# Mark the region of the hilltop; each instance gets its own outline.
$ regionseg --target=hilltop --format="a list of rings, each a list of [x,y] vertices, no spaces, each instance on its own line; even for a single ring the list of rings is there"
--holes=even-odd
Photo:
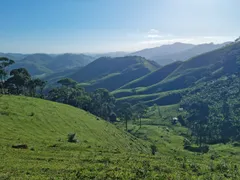
[[[155,57],[167,55],[182,52],[180,51],[184,51],[194,47],[194,45],[192,44],[182,43],[178,42],[173,44],[168,44],[157,47],[145,49],[132,53],[132,55],[135,55],[145,57],[145,58],[153,60],[157,58],[153,58]],[[165,65],[164,63],[163,65]]]
[[[230,43],[231,42],[225,42],[227,43],[217,44],[212,43],[206,44],[201,44],[197,45],[182,43],[176,43],[167,45],[163,45],[159,47],[144,49],[140,51],[131,54],[144,57],[148,59],[156,61],[158,64],[163,65],[163,66],[176,61],[184,61],[190,58],[207,52],[212,51],[225,46],[226,45]]]
[[[235,73],[239,72],[238,64],[240,52],[240,43],[236,42],[228,45],[216,50],[199,55],[188,60],[187,61],[174,63],[163,67],[156,71],[142,77],[127,84],[123,86],[119,89],[112,93],[117,97],[122,97],[127,96],[134,95],[129,88],[135,88],[138,95],[157,93],[168,91],[185,89],[195,85],[200,82],[215,80],[225,75],[228,76]],[[161,73],[165,75],[166,76],[161,76]]]
[[[147,74],[155,70],[160,67],[158,64],[152,61],[149,61],[144,58],[136,56],[128,56],[124,57],[116,57],[118,58],[103,57],[96,60],[86,66],[82,68],[71,76],[70,77],[78,82],[87,83],[86,90],[93,90],[100,87],[103,87],[109,90],[114,90],[131,81]]]

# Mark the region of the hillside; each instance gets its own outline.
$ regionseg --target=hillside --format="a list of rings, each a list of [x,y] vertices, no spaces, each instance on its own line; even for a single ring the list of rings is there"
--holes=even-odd
[[[155,84],[161,81],[165,78],[177,68],[183,63],[179,61],[180,62],[175,62],[171,64],[164,66],[146,75],[128,83],[121,87],[123,89],[127,88],[131,88],[144,87],[149,86],[153,84]]]
[[[179,179],[201,179],[212,178],[224,179],[225,176],[239,178],[239,173],[236,168],[239,162],[239,149],[229,144],[225,145],[220,144],[210,146],[210,151],[205,154],[190,152],[183,149],[183,135],[187,136],[188,132],[187,129],[178,124],[173,126],[169,120],[173,116],[180,115],[177,111],[178,105],[168,106],[161,106],[160,109],[152,107],[149,111],[151,119],[142,119],[142,128],[134,121],[129,122],[129,133],[122,131],[122,125],[118,122],[117,127],[82,110],[66,105],[34,98],[19,96],[0,96],[0,155],[1,160],[0,171],[0,179],[100,179]],[[67,142],[67,135],[70,133],[76,133],[77,143],[73,143]],[[150,155],[150,144],[156,144],[157,150],[155,155]],[[11,148],[18,145],[27,145],[27,149]]]
[[[144,49],[140,51],[133,53],[132,54],[132,55],[136,55],[147,58],[148,59],[156,61],[159,64],[163,66],[176,61],[184,61],[189,59],[195,56],[211,51],[221,48],[230,43],[231,42],[225,42],[227,43],[217,44],[210,43],[208,44],[201,44],[197,45],[181,43],[176,43],[168,45],[163,45],[159,47]]]
[[[54,61],[50,62],[47,66],[47,67],[56,72],[56,71],[60,71],[64,70],[71,69],[78,67],[82,67],[88,64],[94,60],[96,58],[82,54],[73,54],[65,53],[67,54],[57,55],[54,59]]]
[[[113,92],[114,95],[119,98],[138,94],[139,95],[149,94],[174,90],[184,89],[193,86],[199,82],[203,82],[208,81],[215,80],[225,75],[230,75],[239,72],[239,66],[238,64],[240,52],[240,42],[236,43],[233,43],[224,47],[192,58],[184,62],[171,72],[163,79],[160,78],[160,81],[156,83],[153,81],[149,81],[151,80],[147,78],[150,77],[156,73],[156,74],[167,67],[171,66],[171,64],[163,67],[153,73],[149,74],[144,77],[134,81]],[[128,88],[132,88],[133,86],[136,90],[135,94]],[[156,77],[151,79],[158,79],[156,75]],[[146,84],[139,84],[144,82]],[[137,84],[137,86],[134,85]]]
[[[226,45],[230,43],[216,44],[210,43],[208,44],[202,44],[196,45],[193,47],[189,49],[176,53],[171,53],[167,55],[160,55],[150,58],[153,60],[162,65],[168,64],[175,61],[184,61],[189,59],[195,56],[211,51],[218,49],[225,46]]]
[[[239,93],[240,86],[239,73],[229,76],[224,76],[216,80],[209,82],[204,82],[200,83],[192,88],[191,91],[184,96],[181,102],[181,106],[188,111],[188,115],[186,119],[192,123],[201,124],[202,131],[201,133],[197,131],[194,133],[197,135],[201,134],[205,136],[203,139],[205,143],[215,143],[228,142],[231,140],[232,142],[236,141],[240,141],[240,122],[239,117],[240,113],[239,109],[240,105]],[[194,128],[189,126],[190,129]],[[203,128],[207,126],[209,128]]]
[[[63,177],[64,174],[70,176],[76,166],[81,169],[81,162],[85,164],[85,169],[93,167],[100,168],[98,163],[105,162],[110,154],[115,154],[115,158],[118,158],[122,152],[127,153],[138,153],[136,152],[148,153],[146,146],[142,141],[118,129],[113,125],[103,120],[99,120],[94,116],[82,110],[66,105],[39,99],[17,96],[1,96],[0,99],[0,156],[1,160],[0,173],[0,179],[9,177],[36,178],[45,178],[49,176]],[[67,142],[67,135],[70,133],[75,133],[79,143],[71,143]],[[13,149],[11,145],[26,144],[29,149],[23,150]]]
[[[89,83],[86,89],[91,90],[101,87],[103,87],[109,90],[114,90],[131,81],[147,74],[157,69],[159,65],[152,61],[149,61],[144,58],[135,56],[128,56],[126,57],[120,57],[116,58],[104,57],[98,59],[84,67],[71,76],[70,77],[78,82],[82,82]]]
[[[130,53],[127,52],[117,51],[116,52],[112,52],[102,53],[91,54],[91,52],[89,55],[96,58],[96,59],[102,57],[113,57],[111,58],[120,57],[126,56]]]
[[[167,45],[163,45],[159,47],[151,48],[147,49],[143,49],[143,50],[132,53],[131,55],[134,55],[144,57],[148,59],[154,60],[156,59],[155,57],[167,55],[182,52],[180,51],[184,51],[194,47],[194,45],[193,44],[189,44],[181,43],[177,42],[177,43]],[[163,65],[168,64],[165,62],[164,64],[160,64]]]
[[[20,68],[22,67],[28,69],[31,75],[36,76],[45,76],[50,74],[75,68],[84,66],[93,61],[94,59],[93,57],[82,54],[63,54],[59,55],[41,54],[29,54],[31,55],[27,55],[22,59],[18,59],[12,67],[11,65],[11,69]]]

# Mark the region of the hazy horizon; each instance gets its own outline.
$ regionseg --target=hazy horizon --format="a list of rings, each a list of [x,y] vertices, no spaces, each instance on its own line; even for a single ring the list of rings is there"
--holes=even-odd
[[[150,48],[155,48],[160,47],[166,45],[172,45],[176,43],[192,44],[195,45],[210,44],[212,43],[216,45],[219,44],[221,44],[229,42],[233,42],[236,38],[235,39],[227,41],[219,42],[220,43],[209,42],[195,43],[191,43],[177,42],[179,41],[169,43],[167,44],[168,43],[162,44],[157,46],[149,47],[144,48],[133,51],[123,51],[119,50],[115,51],[96,52],[69,52],[71,51],[67,52],[68,51],[64,52],[57,53],[49,52],[32,52],[28,53],[22,52],[4,52],[0,51],[0,53],[4,53],[6,54],[10,53],[11,55],[11,53],[16,54],[50,54],[54,55],[65,54],[81,54],[92,55],[96,55],[116,53],[124,53],[128,54],[133,53],[137,51],[139,51]]]
[[[221,43],[229,41],[233,41],[239,36],[240,28],[238,21],[238,8],[240,4],[239,0],[232,0],[228,1],[220,0],[195,0],[197,1],[185,0],[180,1],[174,0],[131,0],[130,2],[126,0],[117,1],[107,0],[93,0],[89,1],[85,0],[43,0],[39,1],[25,0],[21,1],[17,0],[4,0],[0,2],[2,7],[0,18],[3,25],[0,30],[0,52],[34,53],[47,53],[56,54],[69,52],[70,53],[103,53],[124,51],[125,52],[132,52],[147,48],[157,47],[166,44],[171,44],[177,42],[196,44],[209,43]]]

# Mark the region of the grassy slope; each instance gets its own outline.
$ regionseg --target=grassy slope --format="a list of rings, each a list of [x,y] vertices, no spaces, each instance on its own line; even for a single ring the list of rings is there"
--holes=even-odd
[[[76,132],[80,141],[82,142],[86,140],[92,145],[100,146],[116,147],[123,150],[127,150],[131,141],[127,135],[119,131],[112,125],[103,120],[97,120],[95,116],[87,112],[70,106],[48,101],[44,100],[24,97],[10,96],[3,96],[0,101],[1,111],[1,137],[5,137],[7,141],[12,139],[12,143],[29,143],[29,146],[42,142],[47,139],[46,144],[57,142],[59,138],[65,142],[68,133]],[[115,137],[119,137],[117,142],[114,141]],[[12,127],[12,131],[8,131],[8,127]]]
[[[144,144],[140,141],[124,132],[117,129],[112,125],[103,120],[97,120],[96,117],[84,111],[70,106],[43,100],[24,97],[8,96],[2,96],[0,99],[0,153],[1,162],[0,169],[0,178],[12,176],[31,177],[42,177],[51,175],[51,173],[65,173],[78,167],[81,169],[81,163],[84,163],[84,159],[93,158],[99,154],[96,159],[104,158],[101,153],[108,155],[112,153],[118,157],[121,152],[130,153],[147,152]],[[80,143],[74,144],[67,142],[67,133],[76,132]],[[30,147],[34,148],[34,151],[26,150],[20,150],[12,149],[11,145],[17,144],[26,143]]]
[[[161,163],[166,165],[171,164],[175,169],[177,175],[169,179],[193,179],[197,180],[216,179],[240,179],[240,170],[238,169],[240,160],[240,147],[234,147],[230,144],[223,145],[223,144],[210,145],[210,150],[207,154],[194,153],[184,150],[183,149],[183,144],[184,136],[189,136],[188,130],[179,124],[175,125],[171,125],[171,119],[181,114],[185,114],[187,112],[178,112],[179,104],[174,105],[166,106],[160,106],[156,109],[153,107],[151,107],[148,113],[148,118],[142,120],[142,128],[138,127],[139,121],[133,121],[129,123],[130,132],[135,136],[142,139],[146,140],[156,145],[158,149],[157,157],[161,156]],[[178,172],[182,169],[187,173],[184,175]]]
[[[176,90],[163,92],[150,94],[136,95],[128,96],[119,98],[116,100],[121,101],[128,102],[132,104],[135,104],[141,101],[142,103],[143,101],[146,105],[151,106],[155,104],[162,105],[169,105],[179,103],[181,99],[182,95],[188,89],[185,89],[181,90]]]
[[[130,82],[126,84],[122,87],[119,89],[127,89],[132,88],[143,87],[150,86],[157,83],[161,81],[165,78],[173,71],[183,63],[181,62],[175,62],[160,68],[155,71],[148,74],[140,78]]]
[[[183,150],[183,137],[178,134],[186,133],[186,129],[178,125],[173,127],[169,122],[170,117],[177,115],[176,109],[179,105],[160,107],[161,117],[154,115],[149,119],[144,119],[142,129],[138,128],[137,122],[129,125],[131,133],[144,140],[140,140],[122,131],[113,125],[101,120],[96,120],[96,117],[84,111],[74,108],[70,106],[43,100],[17,96],[2,96],[0,99],[0,154],[1,161],[0,166],[0,179],[107,179],[205,179],[224,179],[226,175],[235,179],[239,178],[239,172],[234,169],[239,164],[240,150],[229,145],[219,145],[211,146],[210,152],[204,155],[193,153]],[[76,132],[79,143],[74,144],[66,142],[66,137],[69,132]],[[146,140],[157,145],[158,151],[155,156],[151,156],[146,145]],[[24,150],[12,149],[11,144],[26,143],[31,149]],[[213,155],[217,158],[210,160]],[[169,131],[165,131],[168,126]],[[208,170],[211,166],[212,171]],[[155,114],[159,114],[156,110]]]

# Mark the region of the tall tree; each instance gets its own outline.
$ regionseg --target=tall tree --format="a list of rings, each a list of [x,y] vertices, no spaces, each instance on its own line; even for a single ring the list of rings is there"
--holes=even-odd
[[[139,121],[139,125],[141,129],[142,123],[142,117],[146,114],[147,110],[148,107],[144,104],[141,102],[133,106],[133,108],[134,114],[135,112]]]
[[[0,81],[1,93],[5,94],[3,93],[5,93],[4,87],[6,79],[8,73],[6,68],[11,65],[15,63],[14,61],[4,57],[0,57]]]
[[[31,79],[28,83],[29,93],[32,97],[36,96],[37,90],[38,87],[40,91],[40,96],[43,96],[43,88],[45,87],[46,83],[47,82],[40,80],[42,79],[36,78],[38,79]]]
[[[125,128],[127,132],[128,129],[128,121],[131,120],[132,116],[132,107],[130,103],[125,102],[120,104],[119,103],[117,113],[121,120],[125,121]]]
[[[94,114],[107,120],[109,117],[111,112],[113,111],[115,104],[116,101],[113,95],[111,95],[107,89],[100,88],[100,89],[95,90],[91,95],[92,103],[90,112],[92,112]]]
[[[14,69],[10,72],[10,76],[11,76],[6,82],[7,85],[11,93],[16,94],[27,94],[28,92],[28,87],[29,83],[31,80],[31,76],[28,71],[24,68],[20,68],[18,69]]]

